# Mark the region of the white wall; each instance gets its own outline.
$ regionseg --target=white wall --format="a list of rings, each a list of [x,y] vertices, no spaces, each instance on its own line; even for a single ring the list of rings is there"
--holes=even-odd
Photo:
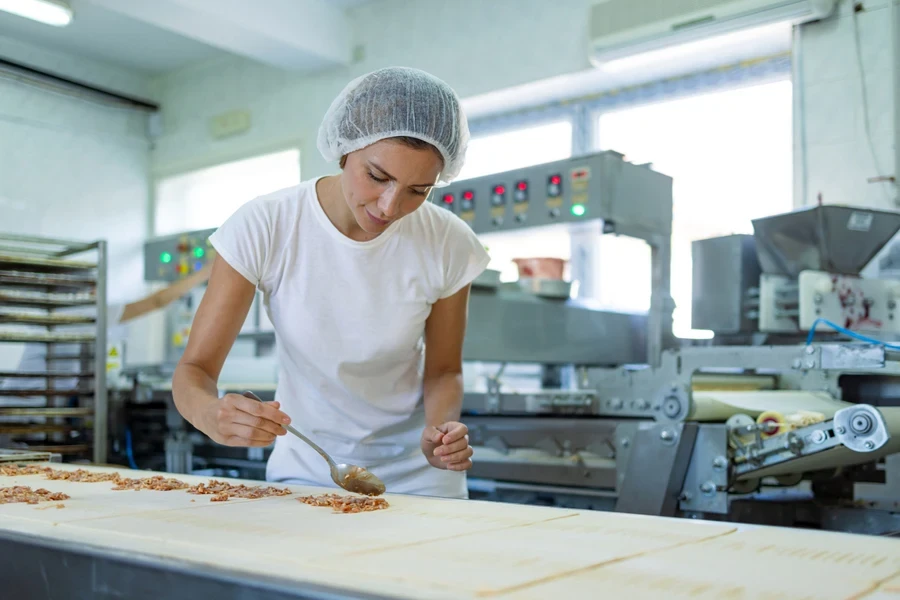
[[[335,170],[320,159],[314,143],[319,120],[332,99],[351,78],[379,67],[397,63],[422,68],[448,81],[464,98],[590,68],[587,56],[587,18],[590,0],[550,2],[543,0],[415,0],[383,0],[356,9],[350,14],[366,58],[351,67],[305,79],[239,59],[225,59],[157,79],[151,88],[164,105],[164,130],[152,155],[153,171],[167,174],[299,143],[301,149],[302,175],[307,178]],[[893,205],[897,187],[888,183],[870,184],[865,180],[877,174],[863,133],[862,104],[854,44],[850,0],[842,0],[838,16],[803,28],[798,37],[795,149],[796,204],[814,203],[820,192],[824,201],[884,207]],[[858,19],[875,151],[884,174],[894,175],[896,131],[892,70],[895,65],[889,0],[868,0]],[[250,132],[224,140],[215,140],[208,134],[209,117],[239,107],[251,110],[253,123]]]
[[[109,246],[109,299],[113,301],[134,300],[145,291],[141,258],[142,244],[147,228],[149,145],[144,114],[102,105],[0,77],[0,231],[81,240],[107,239]],[[88,61],[80,61],[0,38],[0,55],[94,83],[138,93],[146,93],[146,84],[129,73]],[[0,345],[8,362],[11,350],[8,345]]]
[[[800,34],[794,79],[796,110],[795,197],[797,206],[815,204],[820,193],[824,203],[859,205],[897,210],[898,187],[890,183],[868,183],[869,177],[896,175],[898,128],[895,118],[900,98],[895,95],[893,73],[900,63],[894,44],[895,29],[892,25],[900,12],[895,5],[893,15],[890,0],[869,0],[864,2],[865,10],[856,16],[868,106],[869,123],[875,160],[865,133],[864,105],[856,43],[854,37],[853,2],[842,0],[838,15],[829,20],[804,27]]]
[[[558,3],[544,0],[381,0],[355,9],[349,13],[365,57],[350,68],[332,71],[315,77],[302,78],[239,59],[225,59],[160,78],[154,82],[153,91],[164,107],[164,133],[156,142],[151,163],[156,173],[170,173],[299,143],[304,179],[336,170],[322,161],[314,145],[319,121],[334,97],[350,79],[382,66],[401,65],[424,69],[447,81],[464,97],[588,68],[587,36],[589,0],[566,0]],[[244,134],[217,142],[208,133],[208,118],[225,111],[246,108],[252,112],[252,129]]]

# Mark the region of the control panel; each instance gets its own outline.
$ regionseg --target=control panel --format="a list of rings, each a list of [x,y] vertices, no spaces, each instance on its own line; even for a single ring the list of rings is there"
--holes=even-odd
[[[212,251],[208,239],[216,229],[207,229],[157,238],[144,243],[144,280],[150,282],[173,282],[182,279],[195,272],[201,270],[207,263]]]
[[[437,204],[453,212],[470,225],[477,234],[592,219],[600,219],[611,222],[625,222],[637,226],[668,230],[671,217],[671,178],[645,167],[628,163],[620,153],[602,152],[596,154],[559,161],[456,182],[439,190]]]

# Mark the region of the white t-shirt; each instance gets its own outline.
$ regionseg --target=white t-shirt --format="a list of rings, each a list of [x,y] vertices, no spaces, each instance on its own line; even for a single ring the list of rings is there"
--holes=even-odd
[[[466,497],[465,474],[430,467],[420,449],[419,439],[424,425],[422,365],[424,354],[424,327],[433,303],[460,291],[485,269],[490,259],[473,231],[454,214],[429,202],[390,226],[379,236],[366,242],[352,241],[335,228],[319,204],[314,180],[252,200],[241,208],[209,238],[220,257],[262,291],[265,306],[276,333],[280,382],[275,396],[296,427],[325,449],[337,461],[365,466],[383,479],[391,492]],[[267,466],[268,480],[333,486],[325,461],[302,441],[290,435],[279,437]]]

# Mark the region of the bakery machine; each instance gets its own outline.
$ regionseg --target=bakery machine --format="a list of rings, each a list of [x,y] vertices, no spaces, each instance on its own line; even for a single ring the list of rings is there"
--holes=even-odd
[[[827,205],[754,221],[754,236],[731,236],[695,243],[694,328],[709,327],[717,334],[711,344],[664,348],[655,364],[607,366],[576,360],[572,387],[518,391],[499,375],[483,390],[467,391],[464,409],[477,452],[472,473],[475,494],[489,498],[601,508],[623,512],[703,517],[881,533],[900,530],[897,504],[900,500],[900,408],[897,391],[900,346],[876,342],[892,333],[895,281],[859,277],[859,273],[899,228],[900,214]],[[858,339],[828,335],[819,328],[835,329],[842,335],[856,335]],[[773,314],[782,322],[771,328]]]
[[[895,319],[900,284],[892,278],[861,277],[861,272],[900,229],[900,213],[828,205],[808,208],[787,214],[758,219],[753,222],[755,235],[733,235],[693,242],[693,310],[695,327],[714,331],[718,340],[744,341],[755,335],[774,340],[803,339],[813,329],[826,334],[833,333],[835,326],[882,337],[900,334],[900,318]]]
[[[830,332],[832,326],[886,340],[891,328],[869,329],[871,323],[891,323],[895,282],[857,276],[900,224],[895,213],[827,206],[756,220],[753,236],[729,236],[695,243],[694,327],[714,330],[713,341],[680,345],[671,334],[672,302],[668,294],[672,206],[671,179],[644,165],[632,165],[616,152],[605,152],[454,183],[432,198],[465,221],[479,234],[598,224],[597,234],[638,237],[651,248],[652,300],[646,315],[603,310],[562,282],[528,277],[503,282],[489,270],[473,284],[464,353],[466,386],[463,417],[477,454],[469,478],[472,497],[643,513],[823,527],[878,533],[898,530],[897,388],[900,360],[894,346],[856,340]],[[154,397],[158,410],[155,443],[138,463],[175,472],[216,472],[260,479],[268,450],[224,448],[211,443],[184,423],[171,403],[170,382],[176,352],[151,368],[131,369],[137,396]],[[249,389],[271,395],[277,383],[273,333],[259,314],[243,330],[221,378],[222,392]],[[148,246],[148,277],[156,277],[163,250]],[[192,316],[188,306],[181,322],[187,327]]]

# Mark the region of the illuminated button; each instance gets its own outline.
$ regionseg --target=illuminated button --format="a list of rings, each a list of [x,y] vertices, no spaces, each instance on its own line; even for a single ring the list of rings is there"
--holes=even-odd
[[[183,275],[188,273],[189,272],[189,268],[187,264],[180,264],[178,267],[178,273]]]
[[[582,204],[575,204],[570,208],[572,216],[580,217],[585,215],[586,211],[586,207]]]
[[[193,252],[194,256],[198,258],[202,258],[205,254],[205,250],[201,247],[200,248],[199,246],[194,248]]]
[[[194,263],[194,271],[198,271],[202,269],[203,267],[203,263],[200,261],[198,261]]]
[[[514,194],[513,198],[515,203],[524,203],[528,201],[528,182],[523,180],[518,182],[515,187]]]
[[[167,264],[171,262],[172,260],[172,256],[171,254],[167,252],[163,252],[160,256],[160,260],[162,263]]]
[[[493,187],[491,197],[491,202],[492,206],[501,206],[505,204],[506,200],[506,189],[505,185],[500,184]]]
[[[455,198],[453,194],[443,194],[442,203],[445,208],[452,211],[454,206]]]
[[[556,174],[552,175],[548,178],[548,184],[547,193],[548,197],[558,197],[562,195],[562,179],[561,175]]]
[[[463,191],[461,202],[461,210],[466,211],[470,211],[474,210],[474,206],[475,196],[474,192],[470,190]]]

